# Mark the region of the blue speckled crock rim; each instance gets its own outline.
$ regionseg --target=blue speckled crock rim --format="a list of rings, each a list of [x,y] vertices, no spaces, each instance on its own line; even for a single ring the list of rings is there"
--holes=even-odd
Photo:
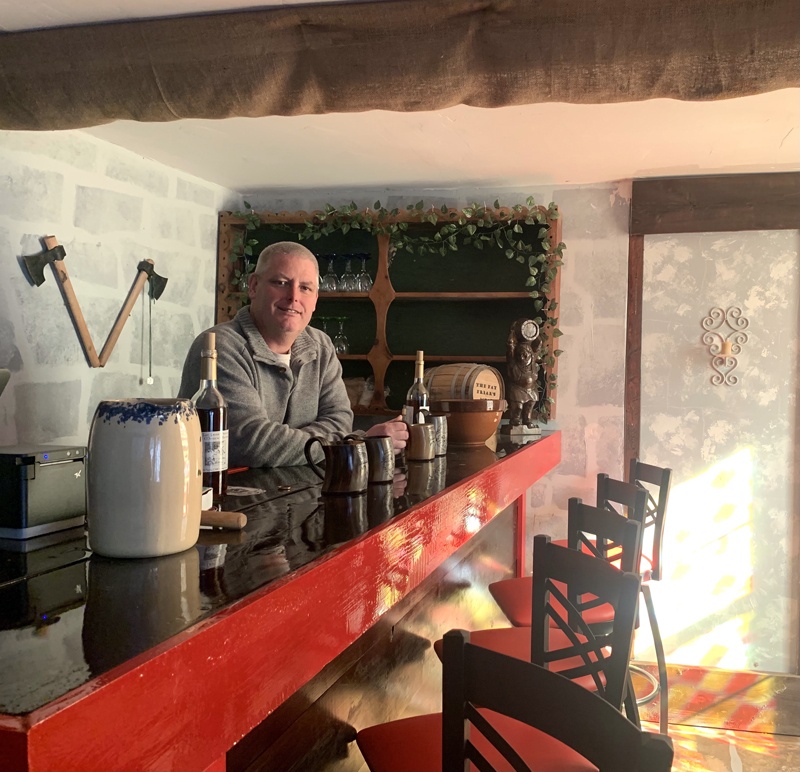
[[[171,420],[176,424],[181,420],[188,420],[197,415],[195,407],[191,400],[182,398],[167,398],[163,399],[143,398],[132,398],[128,399],[106,400],[99,403],[93,420],[108,423],[124,424],[129,422],[149,424],[155,420],[160,426]]]

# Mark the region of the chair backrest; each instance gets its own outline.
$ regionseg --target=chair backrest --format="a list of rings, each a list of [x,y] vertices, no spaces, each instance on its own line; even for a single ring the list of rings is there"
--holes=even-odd
[[[596,507],[626,515],[640,524],[644,529],[647,498],[647,491],[633,482],[628,483],[613,479],[606,474],[601,473],[597,475],[597,490]],[[622,510],[614,504],[626,508]]]
[[[493,770],[492,765],[470,740],[470,730],[473,725],[513,769],[523,772],[531,770],[522,757],[526,754],[515,750],[477,708],[488,709],[525,723],[565,744],[603,772],[642,772],[669,772],[673,758],[672,743],[668,737],[642,731],[605,700],[558,674],[541,667],[469,643],[469,633],[453,629],[443,637],[443,663],[442,769],[451,772],[469,769],[469,761],[480,770]]]
[[[662,576],[662,561],[663,537],[670,490],[672,470],[642,463],[636,459],[631,459],[629,473],[629,482],[638,486],[647,493],[644,527],[653,527],[651,566],[651,577],[655,580],[660,580]],[[657,500],[643,483],[657,487]]]
[[[591,677],[598,694],[619,710],[626,695],[628,667],[632,647],[640,580],[637,574],[620,571],[607,562],[580,551],[551,544],[548,536],[538,535],[534,537],[532,591],[531,662],[557,670],[567,678]],[[594,632],[581,616],[587,605],[583,599],[588,595],[593,605],[608,604],[613,610],[613,618],[609,619],[601,632]],[[551,635],[551,619],[553,632],[560,630],[563,636]],[[568,666],[566,660],[574,660],[577,664]],[[554,645],[553,640],[559,641],[561,645]]]
[[[634,519],[630,519],[612,510],[586,505],[578,498],[570,498],[568,504],[568,547],[588,553],[612,563],[624,572],[638,573],[641,551],[641,525]]]

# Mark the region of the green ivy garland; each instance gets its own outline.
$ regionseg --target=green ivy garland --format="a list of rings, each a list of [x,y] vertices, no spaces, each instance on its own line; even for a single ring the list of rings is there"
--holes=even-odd
[[[388,210],[377,200],[371,210],[360,210],[355,202],[336,207],[325,203],[323,215],[315,215],[301,224],[265,223],[248,202],[244,200],[244,210],[233,213],[244,221],[245,231],[236,235],[232,243],[231,260],[242,266],[235,269],[234,275],[237,280],[247,276],[254,266],[253,250],[259,243],[251,234],[263,225],[294,234],[301,241],[315,240],[339,232],[344,236],[351,230],[362,230],[374,236],[389,236],[391,247],[411,253],[445,255],[450,251],[458,251],[459,245],[471,245],[477,249],[500,249],[507,258],[527,264],[529,275],[526,282],[536,315],[533,319],[541,328],[541,362],[551,367],[563,352],[559,349],[551,350],[544,324],[552,325],[552,338],[558,338],[562,335],[555,312],[559,303],[554,299],[545,305],[559,266],[563,265],[564,242],[552,247],[546,217],[535,208],[534,197],[527,197],[526,204],[529,210],[526,214],[523,205],[517,204],[504,211],[496,199],[493,209],[474,203],[459,210],[442,205],[439,209],[425,209],[424,201],[406,205],[405,210],[412,218],[411,223],[428,223],[436,228],[432,236],[409,233],[409,221],[392,221],[401,213],[399,208]],[[547,421],[554,398],[548,394],[557,387],[557,376],[551,373],[546,383],[543,367],[540,374],[540,386],[547,386],[547,396],[540,400],[538,414],[543,423]],[[523,225],[540,226],[533,240],[524,233]],[[547,209],[550,219],[558,219],[559,211],[552,201]]]

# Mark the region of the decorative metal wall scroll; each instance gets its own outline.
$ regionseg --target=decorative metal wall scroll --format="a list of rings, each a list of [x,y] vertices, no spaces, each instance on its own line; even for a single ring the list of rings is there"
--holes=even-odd
[[[715,372],[711,379],[712,385],[736,385],[740,379],[732,373],[738,367],[738,357],[741,353],[743,344],[748,343],[748,334],[743,331],[749,327],[749,320],[743,316],[741,308],[733,306],[725,310],[718,307],[712,308],[709,315],[702,320],[702,326],[706,331],[702,337],[702,342],[708,346],[711,357],[711,365]]]

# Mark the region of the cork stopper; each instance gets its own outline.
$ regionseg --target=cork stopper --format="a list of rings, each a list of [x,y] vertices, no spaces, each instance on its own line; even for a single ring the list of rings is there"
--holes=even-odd
[[[211,357],[216,359],[217,353],[216,355],[215,341],[216,337],[215,332],[204,332],[203,341],[203,347],[201,351],[201,356],[206,357]]]

